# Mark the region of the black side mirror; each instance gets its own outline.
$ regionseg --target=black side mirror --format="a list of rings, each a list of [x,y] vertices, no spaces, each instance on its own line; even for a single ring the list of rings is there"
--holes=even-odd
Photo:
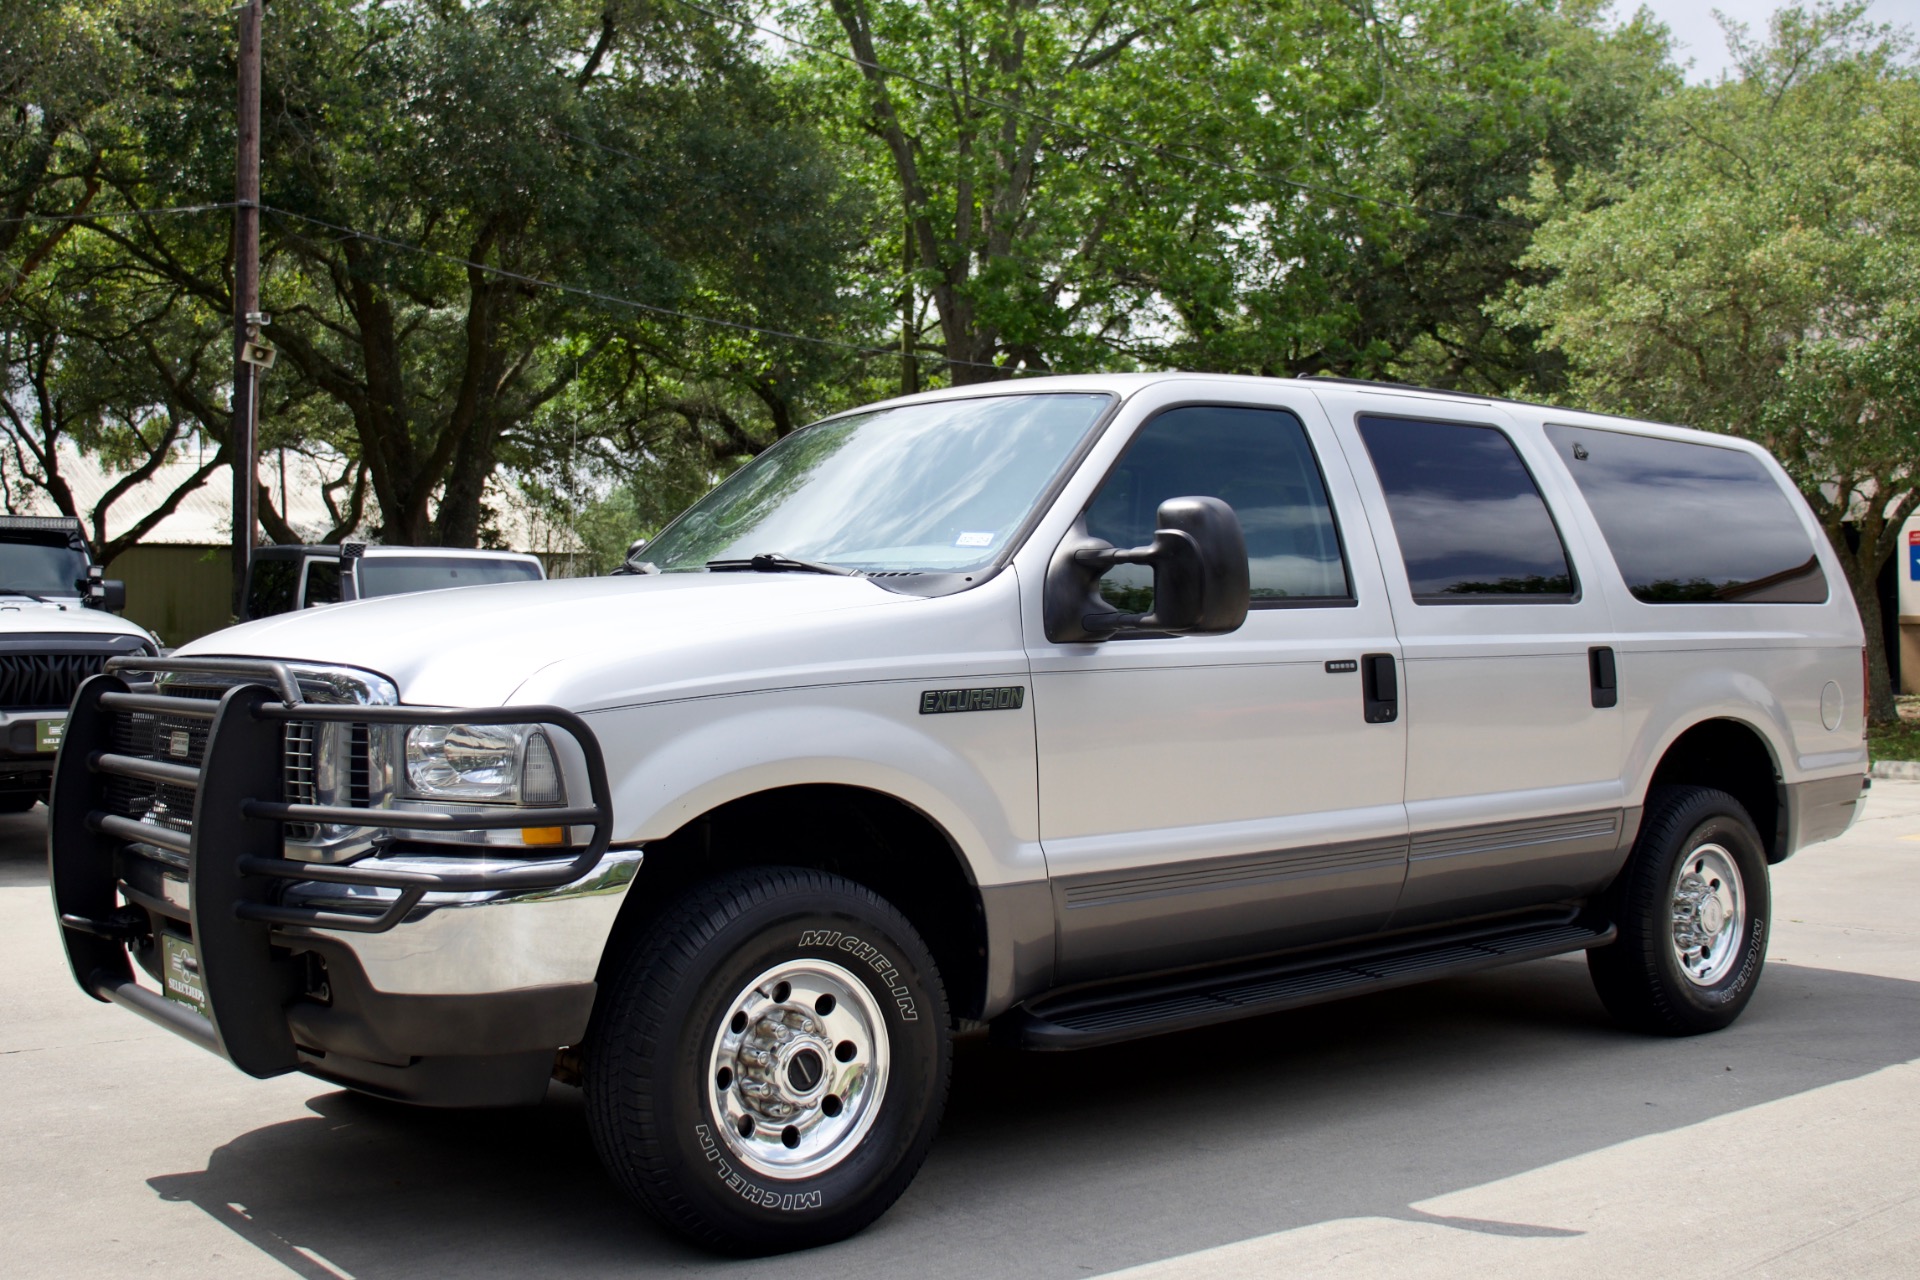
[[[1049,566],[1046,588],[1045,634],[1056,643],[1096,641],[1124,631],[1176,634],[1222,634],[1238,629],[1245,620],[1249,602],[1249,568],[1243,530],[1230,506],[1216,497],[1181,497],[1167,500],[1158,509],[1153,543],[1124,551],[1080,531],[1063,542]],[[1145,564],[1154,570],[1154,603],[1151,612],[1133,615],[1114,609],[1098,592],[1099,579],[1117,564]]]
[[[84,606],[117,613],[125,609],[125,592],[124,581],[104,579],[104,566],[97,564],[88,564],[86,578],[77,584],[82,588]]]

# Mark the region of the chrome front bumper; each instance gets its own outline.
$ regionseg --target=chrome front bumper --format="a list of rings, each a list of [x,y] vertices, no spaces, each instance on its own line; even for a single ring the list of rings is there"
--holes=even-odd
[[[54,774],[49,864],[63,943],[80,987],[201,1044],[253,1076],[300,1070],[388,1096],[452,1106],[537,1101],[559,1048],[579,1043],[591,1014],[599,956],[642,858],[639,849],[610,850],[611,805],[600,747],[584,720],[558,707],[440,709],[307,703],[284,664],[244,660],[147,660],[140,668],[232,672],[237,680],[214,701],[133,687],[113,669],[81,686]],[[505,830],[525,825],[531,811],[445,813],[294,803],[283,800],[282,727],[292,721],[378,725],[469,723],[540,723],[577,741],[587,776],[588,802],[537,810],[541,824],[590,833],[584,843],[544,852],[456,852],[405,833]],[[379,853],[332,865],[285,858],[284,826],[288,824],[354,824],[395,833]],[[143,799],[140,787],[165,789],[167,802]]]
[[[609,850],[587,875],[552,889],[520,891],[429,892],[389,931],[371,934],[291,927],[280,931],[287,943],[304,936],[332,939],[356,957],[374,991],[429,995],[485,994],[560,984],[592,982],[626,891],[642,864],[641,849]],[[310,882],[287,885],[282,904],[336,913],[364,910],[376,916],[389,907],[400,891]],[[383,870],[475,870],[480,858],[410,854],[364,859],[352,865]]]

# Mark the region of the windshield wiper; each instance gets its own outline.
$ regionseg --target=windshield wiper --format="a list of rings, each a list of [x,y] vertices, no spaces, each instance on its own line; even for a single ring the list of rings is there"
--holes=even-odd
[[[780,553],[760,553],[745,559],[719,559],[707,561],[705,566],[709,571],[728,572],[809,572],[840,576],[861,576],[860,570],[834,564],[791,557]]]
[[[30,591],[21,588],[0,586],[0,596],[22,596],[40,603],[53,603],[45,597]]]

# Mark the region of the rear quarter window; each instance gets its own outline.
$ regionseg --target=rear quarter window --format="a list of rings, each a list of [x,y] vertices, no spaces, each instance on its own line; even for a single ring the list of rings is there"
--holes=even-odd
[[[1789,498],[1760,460],[1742,450],[1616,431],[1549,424],[1545,431],[1587,502],[1631,594],[1646,603],[1822,603],[1828,598],[1828,585],[1811,542]]]

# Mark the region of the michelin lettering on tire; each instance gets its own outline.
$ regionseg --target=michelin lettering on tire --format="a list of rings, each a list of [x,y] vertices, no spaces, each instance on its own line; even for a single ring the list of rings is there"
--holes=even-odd
[[[1747,952],[1735,977],[1721,992],[1713,993],[1714,997],[1723,1002],[1736,998],[1754,979],[1762,961],[1767,922],[1764,918],[1756,918],[1752,921],[1747,942]]]
[[[809,930],[802,932],[798,945],[803,948],[820,948],[839,951],[867,965],[886,986],[903,1021],[918,1021],[918,1013],[911,993],[901,982],[898,968],[890,958],[873,945],[855,936],[832,930]]]
[[[749,1203],[765,1209],[792,1212],[820,1209],[822,1205],[821,1193],[818,1189],[802,1192],[775,1192],[748,1180],[726,1160],[714,1138],[711,1128],[705,1124],[696,1124],[694,1128],[702,1152],[724,1185]]]

